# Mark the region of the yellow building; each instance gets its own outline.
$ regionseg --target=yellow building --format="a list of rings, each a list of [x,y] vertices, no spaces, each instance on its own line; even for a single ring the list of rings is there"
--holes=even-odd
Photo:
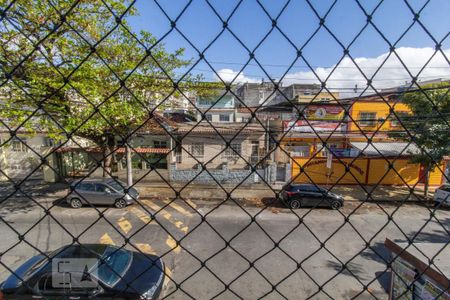
[[[373,140],[377,140],[389,138],[387,133],[397,130],[403,130],[397,116],[407,113],[410,113],[408,106],[401,102],[393,95],[387,95],[382,98],[378,96],[363,97],[355,99],[352,103],[349,112],[347,131],[350,140],[353,141],[367,140],[364,134],[371,136]]]
[[[305,92],[298,94],[295,98],[295,102],[300,103],[308,103],[327,102],[336,102],[336,99],[339,99],[339,92],[331,92],[323,91],[321,92]]]
[[[284,125],[284,136],[282,144],[284,154],[280,155],[281,162],[291,161],[292,176],[295,182],[313,182],[319,184],[340,184],[397,185],[425,183],[422,165],[409,162],[411,155],[420,151],[417,147],[404,141],[398,141],[391,137],[388,133],[402,130],[402,126],[395,114],[399,115],[410,113],[409,108],[398,100],[395,95],[387,95],[382,98],[378,96],[362,97],[345,102],[345,105],[334,105],[312,106],[312,111],[304,111],[303,120],[294,120]],[[446,167],[446,161],[430,174],[429,185],[440,185],[443,181],[443,173]],[[346,117],[344,111],[349,112]]]

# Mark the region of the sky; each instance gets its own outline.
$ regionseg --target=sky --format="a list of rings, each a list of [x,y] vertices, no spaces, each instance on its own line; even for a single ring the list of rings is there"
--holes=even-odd
[[[185,56],[195,62],[199,59],[199,52],[203,52],[205,57],[192,68],[191,73],[203,75],[205,80],[219,80],[239,82],[259,82],[270,79],[281,80],[286,85],[292,83],[313,83],[326,80],[328,88],[343,91],[366,86],[364,76],[373,78],[373,85],[378,89],[404,84],[414,75],[421,80],[450,77],[450,37],[446,38],[450,29],[450,0],[384,0],[359,0],[366,12],[370,13],[376,8],[371,21],[377,26],[367,25],[366,16],[355,0],[310,0],[311,7],[306,0],[243,0],[238,6],[239,0],[164,0],[157,1],[137,0],[135,6],[139,15],[127,18],[133,31],[147,30],[162,41],[170,52],[185,47]],[[413,23],[414,16],[407,4],[419,15],[419,20],[432,37],[423,28],[418,22]],[[179,32],[171,29],[169,18],[175,20]],[[325,18],[325,24],[331,32],[319,26],[319,18]],[[397,53],[390,53],[390,45],[385,39],[395,46]],[[435,52],[436,41],[442,44],[441,51]],[[228,30],[223,31],[223,20],[228,20]],[[276,19],[277,28],[272,28],[272,19]],[[301,49],[302,58],[297,58],[297,49]],[[349,49],[349,55],[344,55],[344,47]],[[250,60],[249,51],[254,53],[255,58]],[[177,70],[180,76],[187,70]],[[236,7],[235,13],[229,18],[230,14]],[[355,61],[364,74],[355,66]],[[404,65],[408,68],[411,74],[406,71]],[[362,29],[360,36],[355,38]],[[180,14],[189,2],[187,8]]]

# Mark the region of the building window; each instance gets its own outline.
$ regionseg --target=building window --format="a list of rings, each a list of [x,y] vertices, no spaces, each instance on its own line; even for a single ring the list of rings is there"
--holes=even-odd
[[[231,143],[229,147],[225,148],[224,154],[224,158],[231,159],[239,159],[241,154],[241,143]]]
[[[219,120],[222,122],[229,122],[230,120],[230,115],[228,114],[220,114],[219,116]]]
[[[167,141],[154,141],[154,148],[167,148]]]
[[[376,112],[361,112],[359,115],[359,125],[362,126],[375,126],[376,124],[377,119],[376,118]]]
[[[193,143],[191,146],[191,153],[194,157],[199,158],[203,158],[204,154],[204,144],[202,143]]]
[[[393,114],[389,116],[391,126],[393,127],[397,127],[401,126],[399,119],[403,116],[407,114],[407,112],[406,112],[398,111],[400,112],[396,112],[396,115],[398,116],[393,115]]]
[[[11,143],[11,147],[12,151],[17,152],[27,152],[28,150],[26,146],[25,145],[27,141],[25,140],[27,139],[20,139],[22,140],[16,139],[12,139],[10,143]]]
[[[259,141],[251,141],[251,156],[254,157],[258,157],[259,155]]]
[[[200,98],[198,102],[200,106],[212,106],[214,103],[214,101],[210,99],[204,98]]]
[[[212,119],[212,115],[210,114],[206,114],[206,120],[210,121],[211,123]]]

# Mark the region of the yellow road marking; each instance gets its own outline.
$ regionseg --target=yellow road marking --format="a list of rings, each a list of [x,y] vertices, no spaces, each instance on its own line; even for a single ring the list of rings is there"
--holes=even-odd
[[[169,235],[166,241],[166,244],[177,254],[179,254],[181,250],[181,247],[177,245],[176,241]]]
[[[138,217],[141,221],[145,223],[149,223],[151,221],[151,217],[144,211],[136,207],[130,207],[129,211],[131,212]]]
[[[164,200],[163,202],[174,208],[176,210],[184,215],[189,216],[193,215],[192,214],[192,213],[188,211],[181,206],[174,202],[175,201],[171,202],[167,200]]]
[[[172,272],[165,264],[164,273],[165,271],[165,276],[163,285],[165,288],[168,284],[170,279],[170,281],[174,280],[172,278]]]
[[[135,245],[138,249],[144,253],[155,255],[156,255],[156,253],[150,245],[146,243],[136,243]]]
[[[110,236],[106,233],[100,238],[100,243],[102,244],[106,244],[115,245],[115,244]]]
[[[184,200],[195,209],[197,208],[197,205],[195,203],[188,199]]]
[[[126,218],[122,217],[118,220],[118,224],[122,231],[126,234],[132,229],[132,225]]]
[[[184,226],[183,222],[180,221],[176,221],[174,218],[173,219],[171,214],[164,210],[159,211],[161,208],[155,204],[150,201],[146,200],[143,200],[144,203],[152,209],[159,212],[163,217],[173,224],[185,234],[188,232],[188,227],[186,226]]]

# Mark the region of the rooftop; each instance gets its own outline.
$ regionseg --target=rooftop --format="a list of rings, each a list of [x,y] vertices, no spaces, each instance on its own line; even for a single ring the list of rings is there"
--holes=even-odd
[[[205,121],[198,123],[194,122],[179,124],[177,132],[183,134],[193,133],[194,134],[217,134],[217,133],[229,135],[232,134],[256,134],[260,135],[265,133],[265,129],[261,125],[257,123],[249,123],[251,124],[243,123],[217,123],[211,122],[211,124]]]

